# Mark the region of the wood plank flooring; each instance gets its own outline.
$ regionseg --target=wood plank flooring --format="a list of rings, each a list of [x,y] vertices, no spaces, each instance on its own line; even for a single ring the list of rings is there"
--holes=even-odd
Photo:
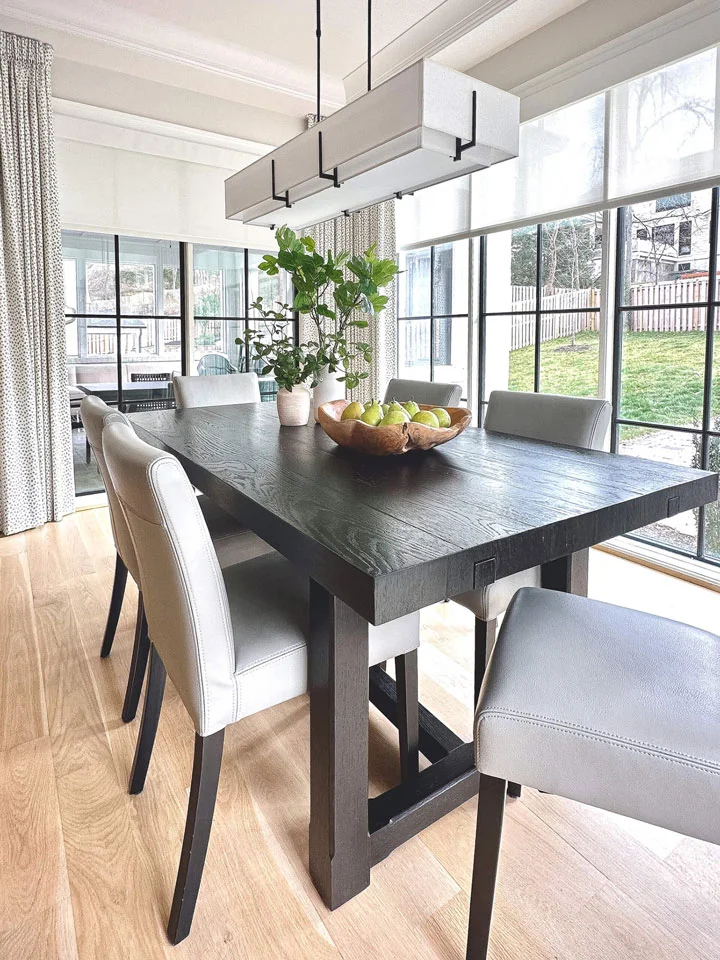
[[[146,790],[133,799],[126,792],[138,722],[124,726],[120,714],[132,643],[135,591],[130,584],[113,653],[105,662],[98,655],[111,584],[114,554],[106,509],[81,511],[63,521],[0,542],[0,959],[13,960],[153,960],[164,957],[230,960],[411,960],[463,960],[476,803],[471,801],[412,840],[373,870],[371,888],[332,914],[325,909],[306,873],[309,794],[307,698],[301,698],[245,720],[228,731],[215,823],[193,933],[179,948],[169,947],[164,932],[178,861],[191,770],[193,731],[177,695],[169,685]],[[720,960],[720,849],[527,789],[521,800],[508,803],[492,950],[493,960],[698,960]],[[454,604],[441,604],[424,612],[420,659],[422,700],[461,735],[470,735],[472,618]],[[595,551],[590,568],[591,594],[720,631],[720,595]],[[393,728],[373,710],[370,720],[370,778],[373,793],[397,782],[396,743]]]

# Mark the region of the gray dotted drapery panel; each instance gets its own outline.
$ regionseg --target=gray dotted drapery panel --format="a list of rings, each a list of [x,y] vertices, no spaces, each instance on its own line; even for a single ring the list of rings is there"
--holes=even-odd
[[[378,257],[396,259],[395,216],[395,200],[390,200],[361,211],[316,225],[301,232],[313,238],[320,252],[330,249],[335,253],[347,248],[353,255],[365,252],[372,244],[376,244]],[[397,358],[397,319],[396,280],[383,291],[389,298],[387,306],[381,315],[365,329],[350,328],[349,342],[360,341],[372,343],[373,359],[368,376],[353,393],[353,398],[363,400],[382,397],[388,382],[395,375]],[[304,339],[311,338],[311,330],[300,331]]]
[[[0,288],[0,532],[7,535],[60,518],[74,509],[74,496],[68,384],[65,355],[65,330],[60,222],[51,97],[52,47],[36,40],[0,31]]]

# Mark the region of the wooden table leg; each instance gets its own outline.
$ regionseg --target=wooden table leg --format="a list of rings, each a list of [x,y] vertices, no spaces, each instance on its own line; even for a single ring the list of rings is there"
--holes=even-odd
[[[309,652],[311,801],[309,862],[312,879],[328,907],[335,909],[367,887],[370,881],[370,841],[368,829],[368,624],[365,620],[318,584],[310,580],[310,639]]]

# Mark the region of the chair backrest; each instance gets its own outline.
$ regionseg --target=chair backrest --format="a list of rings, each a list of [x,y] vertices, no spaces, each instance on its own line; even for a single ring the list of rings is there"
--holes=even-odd
[[[389,383],[385,393],[384,402],[388,403],[395,399],[401,402],[413,399],[418,403],[445,407],[458,405],[461,398],[462,390],[461,385],[393,378]]]
[[[203,356],[198,362],[197,368],[198,374],[203,376],[212,375],[235,374],[237,370],[224,355],[211,353]]]
[[[261,399],[258,378],[254,372],[212,376],[175,376],[173,382],[176,405],[178,409],[203,406],[213,406],[243,403],[259,403]]]
[[[107,423],[114,421],[127,422],[124,416],[116,410],[110,407],[100,398],[93,396],[86,396],[80,404],[81,417],[88,441],[96,459],[103,480],[107,495],[113,536],[117,551],[134,580],[139,584],[139,571],[132,538],[105,462],[102,445],[102,434]]]
[[[527,393],[511,391],[493,391],[489,398],[484,424],[485,430],[587,449],[602,450],[610,423],[612,407],[608,401],[595,398],[584,398],[538,393]]]
[[[200,735],[204,737],[225,727],[235,716],[235,652],[228,600],[222,574],[203,515],[186,474],[175,457],[162,452],[139,439],[127,423],[109,423],[103,432],[103,447],[108,468],[134,541],[150,637]]]

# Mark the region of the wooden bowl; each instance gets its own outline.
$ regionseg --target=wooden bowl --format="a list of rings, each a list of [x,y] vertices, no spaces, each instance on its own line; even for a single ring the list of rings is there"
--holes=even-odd
[[[451,420],[450,428],[434,428],[420,423],[408,422],[382,427],[373,427],[359,420],[341,420],[342,413],[350,401],[343,399],[325,403],[318,408],[318,420],[326,434],[339,445],[361,453],[376,456],[385,456],[403,454],[413,450],[427,450],[452,440],[470,424],[472,417],[471,411],[465,408],[450,407],[446,408]],[[420,409],[431,410],[432,406],[419,404]]]

